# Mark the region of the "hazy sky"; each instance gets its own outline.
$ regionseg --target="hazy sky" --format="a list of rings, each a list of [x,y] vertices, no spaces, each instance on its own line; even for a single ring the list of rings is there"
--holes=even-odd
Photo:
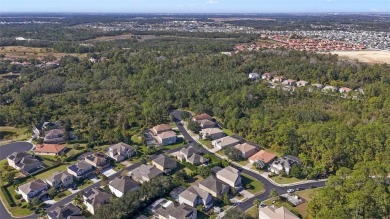
[[[390,0],[0,0],[0,12],[113,12],[136,13],[247,13],[292,12],[390,12]]]

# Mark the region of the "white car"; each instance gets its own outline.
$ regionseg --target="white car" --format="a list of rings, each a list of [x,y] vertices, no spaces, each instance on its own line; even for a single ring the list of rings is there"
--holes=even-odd
[[[292,193],[296,190],[292,189],[288,189],[287,191],[288,193]]]

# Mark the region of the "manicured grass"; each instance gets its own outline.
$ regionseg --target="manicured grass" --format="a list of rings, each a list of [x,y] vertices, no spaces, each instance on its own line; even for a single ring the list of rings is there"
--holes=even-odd
[[[7,126],[0,126],[0,139],[5,140],[0,142],[0,146],[10,143],[10,141],[21,141],[26,140],[31,137],[31,130],[30,132],[28,128],[18,128]]]
[[[229,129],[225,128],[223,128],[222,131],[226,134],[230,136],[233,135],[235,135],[235,133]]]
[[[236,163],[241,164],[239,165],[245,166],[250,163],[248,160],[239,160],[241,161],[236,161]]]
[[[83,185],[81,185],[77,188],[79,189],[83,189],[93,184],[93,181],[89,180],[86,179],[86,181],[85,179]]]
[[[214,148],[213,147],[210,140],[200,139],[199,138],[199,142],[205,146],[210,149]]]
[[[298,182],[302,180],[292,177],[290,178],[278,176],[273,176],[275,177],[270,178],[277,183],[281,184],[285,184]]]
[[[248,189],[246,190],[254,194],[259,193],[263,191],[264,191],[264,186],[261,182],[250,176],[242,173],[241,175],[243,186],[244,184],[244,188]]]
[[[29,215],[33,213],[33,211],[29,210],[29,209],[16,206],[17,207],[10,207],[8,202],[6,201],[5,196],[3,193],[4,192],[0,192],[1,199],[3,200],[3,203],[5,203],[5,207],[11,212],[13,216],[17,217],[21,217]],[[11,195],[14,200],[16,204],[20,203],[24,204],[20,201],[22,200],[16,200],[15,195],[17,194],[14,187],[12,186],[5,187]],[[23,203],[26,204],[25,202]]]
[[[185,142],[183,138],[178,138],[176,143],[174,144],[169,145],[165,146],[162,146],[163,149],[168,150],[174,149],[185,145]]]
[[[115,163],[114,166],[115,164],[114,169],[116,171],[118,171],[123,169],[127,167],[126,166],[120,163]]]
[[[258,211],[255,206],[254,206],[250,208],[244,213],[252,217],[253,218],[258,218]]]
[[[57,196],[54,197],[54,200],[57,201],[58,201],[72,194],[70,191],[66,190],[61,192],[61,193],[64,193],[64,197],[63,195],[61,198]]]
[[[55,172],[62,171],[66,171],[68,165],[61,165],[57,167],[49,170],[47,171],[45,171],[36,175],[35,174],[35,178],[44,180],[45,179],[51,176]]]

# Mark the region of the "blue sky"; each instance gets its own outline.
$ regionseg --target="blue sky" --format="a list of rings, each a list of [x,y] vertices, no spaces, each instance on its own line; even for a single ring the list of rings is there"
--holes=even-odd
[[[390,0],[0,0],[0,12],[103,12],[126,13],[266,13],[289,12],[390,12]]]

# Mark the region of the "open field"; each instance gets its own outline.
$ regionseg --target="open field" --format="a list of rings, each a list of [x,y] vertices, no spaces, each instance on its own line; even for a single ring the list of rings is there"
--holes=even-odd
[[[6,126],[0,126],[0,146],[7,144],[11,141],[18,141],[27,140],[31,135],[30,130],[29,132],[28,128],[18,128]]]
[[[329,52],[332,54],[336,54],[343,58],[351,59],[355,60],[356,59],[362,62],[370,63],[375,64],[380,64],[385,63],[390,64],[390,51],[335,51],[333,52]]]
[[[14,46],[5,46],[0,48],[0,54],[4,54],[6,58],[28,58],[26,59],[33,58],[42,58],[49,55],[55,56],[58,60],[62,57],[71,54],[53,52],[53,49],[49,48],[36,48],[32,47]],[[87,55],[85,54],[71,53],[72,56],[77,56],[81,58],[83,58]]]
[[[123,35],[107,36],[103,36],[92,39],[87,40],[83,41],[89,43],[99,42],[103,42],[117,40],[135,39],[139,40],[137,41],[142,41],[150,39],[154,39],[158,37],[154,35],[141,35],[125,34],[121,34]]]

